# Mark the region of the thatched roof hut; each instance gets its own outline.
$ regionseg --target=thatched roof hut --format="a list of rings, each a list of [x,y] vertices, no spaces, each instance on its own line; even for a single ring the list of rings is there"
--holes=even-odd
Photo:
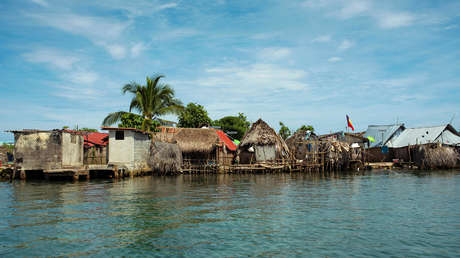
[[[221,164],[228,164],[232,162],[237,147],[228,137],[223,131],[211,128],[178,128],[171,140],[172,143],[177,143],[183,155],[183,159],[195,160],[196,162],[210,160],[215,160]]]
[[[284,140],[265,122],[261,119],[258,119],[246,133],[240,143],[237,153],[240,163],[246,164],[246,163],[281,160],[288,160],[290,157],[289,149]]]

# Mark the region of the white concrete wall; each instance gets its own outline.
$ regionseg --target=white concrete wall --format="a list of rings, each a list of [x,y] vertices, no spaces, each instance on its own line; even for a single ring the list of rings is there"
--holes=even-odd
[[[147,161],[149,157],[151,141],[148,136],[147,134],[143,134],[138,132],[134,134],[134,168],[137,169],[148,168],[148,163]]]
[[[83,137],[80,135],[71,135],[73,134],[63,132],[62,135],[62,165],[65,166],[82,166],[83,164]],[[71,141],[73,137],[74,141]]]
[[[133,169],[134,163],[134,132],[132,131],[124,130],[124,140],[116,140],[115,138],[116,130],[109,130],[109,160],[108,164],[111,164],[121,166],[125,166],[129,169]]]

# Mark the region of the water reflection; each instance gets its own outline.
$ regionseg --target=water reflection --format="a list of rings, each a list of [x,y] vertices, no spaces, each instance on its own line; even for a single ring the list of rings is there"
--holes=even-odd
[[[419,256],[423,255],[450,256],[455,255],[459,248],[460,238],[460,173],[455,171],[406,173],[391,171],[375,171],[371,173],[342,175],[288,174],[260,175],[227,175],[160,177],[147,177],[124,180],[103,180],[71,183],[57,182],[17,182],[0,184],[0,193],[4,200],[0,204],[3,218],[0,222],[0,255],[13,256],[102,255],[112,256],[131,255],[190,256],[340,256],[346,255],[361,256]]]

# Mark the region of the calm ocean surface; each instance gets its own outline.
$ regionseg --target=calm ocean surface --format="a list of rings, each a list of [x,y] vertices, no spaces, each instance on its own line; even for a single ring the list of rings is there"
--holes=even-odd
[[[365,174],[330,177],[311,176],[302,174],[185,176],[173,177],[146,177],[123,180],[99,180],[79,182],[47,182],[33,181],[8,183],[0,182],[0,256],[186,256],[190,257],[241,256],[303,256],[334,257],[338,256],[419,257],[424,256],[451,257],[460,256],[460,171],[415,173],[405,173],[398,171],[374,172]]]

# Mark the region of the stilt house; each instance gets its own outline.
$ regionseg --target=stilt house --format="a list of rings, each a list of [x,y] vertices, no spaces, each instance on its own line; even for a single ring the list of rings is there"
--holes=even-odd
[[[174,136],[171,138],[171,142],[177,143],[182,153],[184,164],[211,163],[213,164],[228,165],[232,163],[237,146],[233,143],[223,131],[212,128],[175,128]]]
[[[249,164],[269,161],[274,162],[282,162],[290,159],[290,152],[284,140],[265,122],[261,119],[258,119],[246,133],[241,141],[237,151],[237,159],[240,164]]]

